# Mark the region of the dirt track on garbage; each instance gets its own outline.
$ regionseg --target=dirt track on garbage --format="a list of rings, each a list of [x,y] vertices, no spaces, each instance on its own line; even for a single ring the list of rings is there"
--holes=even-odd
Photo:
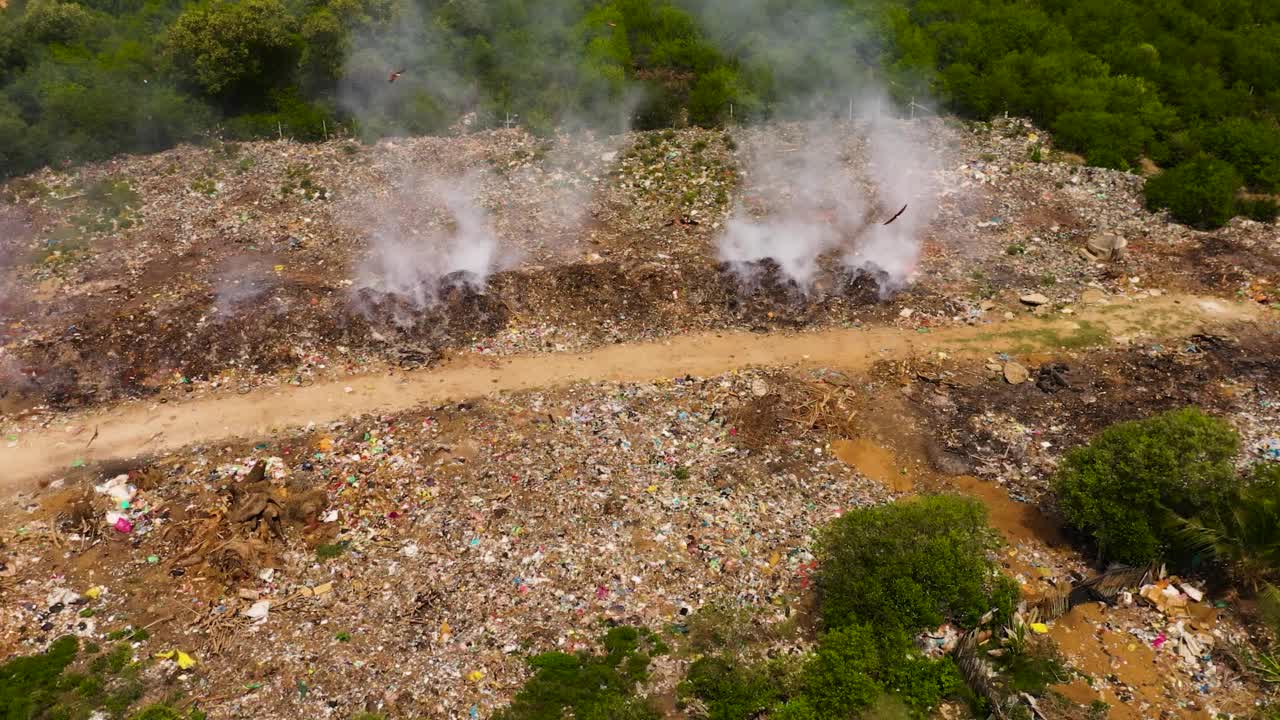
[[[880,361],[931,352],[978,356],[1002,352],[1020,353],[1129,337],[1170,338],[1261,319],[1265,311],[1256,305],[1192,296],[1165,296],[1131,301],[1115,299],[1109,304],[1079,308],[1072,315],[1028,316],[986,324],[935,329],[926,333],[903,327],[825,330],[791,334],[711,333],[682,336],[661,342],[615,345],[584,353],[557,353],[504,357],[460,356],[430,370],[363,375],[304,387],[275,387],[241,395],[233,391],[167,404],[126,403],[63,416],[56,425],[23,434],[0,451],[6,472],[0,482],[0,494],[19,490],[72,465],[93,464],[171,451],[188,445],[263,437],[289,428],[322,423],[371,412],[400,412],[426,403],[435,405],[501,392],[560,386],[597,380],[634,381],[689,375],[715,375],[750,366],[801,366],[826,367],[856,373]]]

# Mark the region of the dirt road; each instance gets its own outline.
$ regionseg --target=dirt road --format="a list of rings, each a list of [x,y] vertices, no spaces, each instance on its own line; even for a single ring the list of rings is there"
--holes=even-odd
[[[610,346],[586,353],[562,353],[491,358],[465,355],[429,370],[360,376],[303,387],[277,387],[240,395],[232,391],[175,403],[128,403],[66,415],[43,429],[21,433],[0,454],[5,472],[0,481],[0,495],[11,493],[81,461],[88,464],[174,450],[192,444],[262,437],[287,428],[327,422],[368,412],[400,412],[424,403],[438,404],[500,392],[567,385],[590,380],[639,381],[684,375],[713,375],[748,366],[813,366],[857,372],[879,360],[937,351],[977,356],[1111,342],[1124,337],[1181,337],[1212,327],[1259,320],[1265,311],[1256,306],[1190,296],[1166,296],[1078,308],[1074,315],[1056,314],[1048,318],[1024,316],[1014,320],[921,332],[911,328],[836,329],[790,334],[712,333],[677,337],[664,342]]]

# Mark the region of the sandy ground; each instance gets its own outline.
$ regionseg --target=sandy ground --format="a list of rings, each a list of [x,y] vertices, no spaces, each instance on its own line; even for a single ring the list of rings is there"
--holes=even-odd
[[[1026,318],[977,326],[958,326],[924,334],[902,329],[824,330],[795,334],[718,333],[683,336],[655,343],[617,345],[585,353],[542,354],[497,358],[464,357],[430,371],[354,376],[294,389],[215,394],[184,403],[148,404],[130,403],[62,417],[58,426],[17,435],[0,454],[8,470],[0,489],[12,491],[69,465],[117,460],[169,451],[188,445],[256,437],[280,429],[330,421],[369,412],[398,412],[417,406],[470,398],[490,393],[567,385],[590,380],[633,381],[684,375],[717,375],[735,368],[758,366],[826,367],[861,372],[877,361],[941,351],[979,356],[1008,351],[1023,343],[1019,336],[1026,331],[1068,332],[1086,322],[1101,325],[1115,336],[1157,329],[1156,336],[1185,336],[1207,325],[1253,320],[1261,316],[1257,306],[1207,298],[1164,295],[1134,302],[1091,308],[1055,318]],[[1163,318],[1158,328],[1150,327],[1150,317]]]

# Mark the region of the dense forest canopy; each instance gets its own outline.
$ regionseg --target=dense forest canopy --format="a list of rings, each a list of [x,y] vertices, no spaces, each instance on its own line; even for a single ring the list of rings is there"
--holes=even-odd
[[[839,113],[852,96],[880,86],[899,104],[915,101],[975,119],[1006,113],[1029,116],[1054,132],[1060,146],[1083,154],[1091,164],[1126,169],[1145,158],[1166,169],[1194,163],[1181,177],[1240,183],[1255,193],[1280,193],[1280,2],[1262,0],[205,0],[10,0],[0,14],[0,176],[123,152],[148,152],[215,133],[232,138],[286,136],[309,141],[340,131],[371,139],[390,134],[440,132],[466,116],[475,128],[515,122],[538,133],[579,124],[605,130],[695,124],[710,126],[782,116]],[[1158,206],[1200,207],[1166,186]],[[1206,226],[1219,223],[1223,208],[1209,215],[1185,214],[1181,219]]]

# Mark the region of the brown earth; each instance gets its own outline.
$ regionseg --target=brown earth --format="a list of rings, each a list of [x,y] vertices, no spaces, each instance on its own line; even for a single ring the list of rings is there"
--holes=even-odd
[[[1187,335],[1204,328],[1259,319],[1256,306],[1209,299],[1165,296],[1136,303],[1082,310],[1066,319],[1034,318],[982,326],[959,326],[924,335],[890,328],[765,335],[735,332],[684,336],[646,345],[618,345],[586,353],[568,353],[492,358],[461,357],[430,371],[357,375],[295,388],[210,394],[186,402],[127,404],[60,416],[56,428],[15,433],[20,426],[5,429],[14,439],[0,454],[10,468],[4,482],[12,488],[62,468],[168,451],[187,445],[258,436],[283,428],[323,422],[371,411],[392,412],[485,394],[594,380],[643,380],[687,374],[712,376],[736,367],[790,365],[860,371],[889,358],[928,354],[942,347],[957,355],[987,355],[1042,341],[1074,332],[1084,324],[1097,324],[1113,334],[1140,332]]]

